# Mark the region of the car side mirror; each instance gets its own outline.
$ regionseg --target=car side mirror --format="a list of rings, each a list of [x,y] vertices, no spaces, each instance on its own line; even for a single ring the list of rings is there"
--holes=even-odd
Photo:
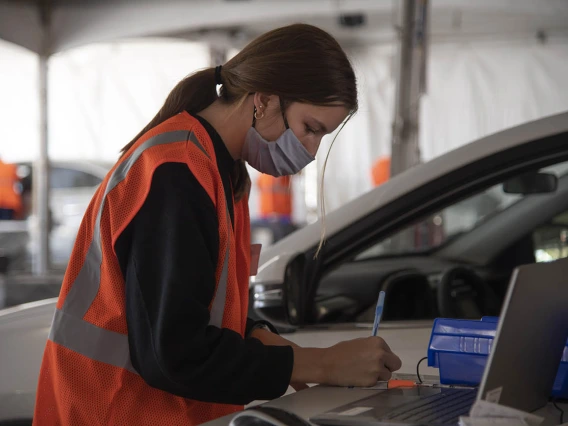
[[[302,253],[292,259],[288,264],[285,271],[283,290],[283,300],[287,322],[293,325],[300,325],[304,323],[305,317],[305,291],[303,291],[305,280],[304,281],[305,269],[305,257]]]
[[[503,185],[503,191],[508,194],[519,194],[523,195],[552,193],[556,191],[558,184],[558,179],[556,175],[548,173],[536,172],[530,172],[513,178],[504,182]]]

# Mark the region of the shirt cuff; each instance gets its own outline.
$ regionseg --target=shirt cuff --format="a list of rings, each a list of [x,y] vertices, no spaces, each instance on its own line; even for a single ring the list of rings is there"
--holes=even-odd
[[[259,358],[260,364],[258,370],[267,373],[258,375],[255,379],[257,388],[264,390],[257,395],[257,400],[270,400],[278,398],[285,394],[287,390],[291,380],[294,362],[294,352],[292,346],[264,346],[264,356]]]

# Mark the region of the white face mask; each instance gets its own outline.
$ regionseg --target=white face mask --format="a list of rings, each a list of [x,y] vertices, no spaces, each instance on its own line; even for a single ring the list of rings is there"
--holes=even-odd
[[[296,174],[315,159],[306,149],[289,127],[284,115],[283,117],[287,130],[279,137],[274,141],[270,142],[265,140],[254,127],[254,123],[247,133],[242,154],[242,159],[246,161],[254,168],[260,172],[277,177]]]

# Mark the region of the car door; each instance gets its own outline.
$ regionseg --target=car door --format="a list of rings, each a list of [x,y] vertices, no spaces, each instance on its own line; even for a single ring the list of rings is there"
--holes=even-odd
[[[298,304],[293,310],[287,309],[288,313],[287,321],[304,326],[317,323],[318,311],[316,306],[320,285],[331,274],[354,259],[358,255],[389,236],[453,204],[472,196],[515,176],[568,160],[568,148],[565,143],[568,133],[562,132],[557,134],[518,145],[475,161],[434,180],[355,221],[329,238],[319,256],[315,258],[317,246],[313,246],[300,255],[296,300]],[[344,282],[349,283],[350,278],[346,276]]]

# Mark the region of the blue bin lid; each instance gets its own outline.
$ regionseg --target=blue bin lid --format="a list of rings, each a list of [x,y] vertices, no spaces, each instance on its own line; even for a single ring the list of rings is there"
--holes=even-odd
[[[438,354],[443,352],[446,353],[465,354],[487,356],[490,352],[495,335],[499,318],[497,317],[484,317],[480,320],[470,320],[439,318],[435,319],[430,340],[428,351],[428,365],[434,367],[438,367]],[[568,341],[562,357],[562,362],[568,362]]]

